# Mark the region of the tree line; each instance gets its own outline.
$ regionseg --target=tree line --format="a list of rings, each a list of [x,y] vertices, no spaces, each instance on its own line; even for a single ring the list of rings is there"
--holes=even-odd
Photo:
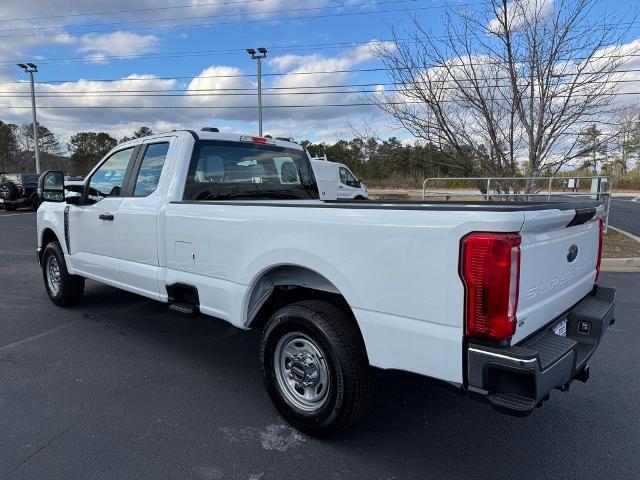
[[[66,174],[83,176],[105,155],[118,144],[135,138],[139,138],[154,134],[151,128],[143,126],[136,130],[129,136],[125,136],[119,140],[105,132],[79,132],[71,136],[66,146],[61,143],[58,136],[47,127],[39,123],[37,125],[39,151],[42,170],[54,169],[63,170]],[[0,120],[0,171],[14,173],[35,172],[34,156],[33,127],[31,123],[19,125],[7,123]]]
[[[386,140],[374,137],[316,143],[305,140],[300,142],[312,157],[327,156],[328,160],[345,164],[361,179],[371,186],[386,188],[418,188],[424,179],[430,177],[449,177],[524,176],[528,173],[527,162],[523,161],[507,172],[496,170],[494,163],[485,155],[474,151],[474,147],[468,146],[468,151],[456,149],[419,140],[408,143],[393,137]],[[561,173],[567,175],[605,175],[613,177],[617,187],[640,188],[640,111],[627,111],[626,117],[621,119],[620,128],[614,132],[605,132],[595,123],[584,129],[576,139],[577,151],[573,165],[565,165]],[[71,136],[65,149],[56,135],[44,125],[38,124],[39,143],[42,169],[59,169],[70,175],[85,175],[102,157],[119,143],[153,134],[152,128],[143,126],[119,140],[105,132],[79,132]],[[34,172],[33,133],[32,124],[16,125],[0,122],[0,170],[7,172]],[[539,170],[539,176],[557,175],[558,170],[551,166]]]
[[[517,163],[507,171],[495,168],[495,164],[482,153],[473,155],[474,148],[469,145],[463,155],[451,147],[439,147],[429,142],[404,143],[396,138],[385,140],[373,138],[363,139],[357,138],[349,141],[343,140],[332,143],[321,143],[301,142],[312,156],[319,157],[326,155],[329,160],[345,164],[360,178],[365,180],[368,185],[384,188],[419,188],[426,177],[523,177],[531,175],[526,161]],[[537,176],[589,176],[602,175],[612,177],[617,188],[640,188],[640,111],[628,117],[615,132],[605,132],[596,124],[590,125],[569,141],[577,143],[572,163],[565,163],[561,169],[554,165],[538,167]]]

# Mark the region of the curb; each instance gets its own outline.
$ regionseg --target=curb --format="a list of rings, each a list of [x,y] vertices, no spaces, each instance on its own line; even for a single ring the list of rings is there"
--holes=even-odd
[[[601,262],[601,270],[607,272],[640,272],[640,257],[636,257],[634,258],[603,258]],[[640,243],[640,238],[630,233],[610,225],[608,227]]]
[[[601,271],[608,272],[640,272],[640,256],[635,258],[613,258],[607,259],[603,258],[601,264]]]
[[[608,228],[610,228],[640,243],[640,237],[634,235],[630,233],[619,228],[615,227],[611,225],[608,225]]]

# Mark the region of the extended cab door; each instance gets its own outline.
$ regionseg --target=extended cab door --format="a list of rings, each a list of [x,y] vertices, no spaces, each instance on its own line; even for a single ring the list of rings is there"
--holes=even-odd
[[[118,281],[119,274],[117,233],[118,211],[122,198],[122,194],[129,177],[137,147],[128,147],[115,152],[105,159],[99,167],[93,171],[86,182],[80,205],[70,207],[68,227],[69,231],[68,242],[69,252],[73,255],[72,259],[73,267],[76,272],[87,276],[110,281]]]
[[[131,180],[126,196],[122,200],[118,210],[117,242],[119,246],[120,270],[121,281],[128,289],[147,296],[156,297],[158,293],[157,273],[159,268],[158,253],[158,214],[164,198],[159,187],[161,179],[168,183],[167,179],[161,176],[173,137],[166,138],[157,138],[144,142],[138,153],[132,169]]]

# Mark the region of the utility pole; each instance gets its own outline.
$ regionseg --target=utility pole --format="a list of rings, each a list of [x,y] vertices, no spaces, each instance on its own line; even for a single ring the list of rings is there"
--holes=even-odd
[[[261,69],[261,60],[266,58],[267,50],[261,47],[257,49],[260,54],[256,54],[256,50],[250,48],[246,49],[252,59],[257,60],[257,72],[258,94],[259,127],[259,137],[263,137],[263,124],[262,99],[261,76],[262,76]]]
[[[40,174],[41,173],[39,157],[38,134],[37,130],[36,107],[35,99],[34,82],[34,78],[33,74],[38,71],[36,64],[30,63],[25,64],[21,63],[17,65],[30,75],[31,100],[32,106],[32,119],[34,142],[35,157],[36,169],[36,173]]]

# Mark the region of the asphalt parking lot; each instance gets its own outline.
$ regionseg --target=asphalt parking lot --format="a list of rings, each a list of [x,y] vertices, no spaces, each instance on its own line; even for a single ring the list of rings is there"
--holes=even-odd
[[[635,202],[631,201],[632,197],[623,198],[617,197],[611,199],[610,217],[609,220],[612,225],[622,229],[636,236],[640,237],[640,202]]]
[[[35,215],[25,211],[12,214],[0,210],[0,479],[188,478],[203,479],[364,479],[559,478],[638,478],[640,474],[640,370],[640,323],[640,273],[603,274],[602,284],[618,287],[617,319],[593,360],[588,384],[574,383],[568,393],[553,392],[545,406],[526,419],[504,416],[451,390],[447,386],[413,375],[396,372],[376,372],[376,390],[367,416],[352,431],[330,440],[317,440],[297,433],[286,425],[272,406],[262,386],[257,357],[259,332],[242,332],[210,317],[186,318],[169,311],[164,305],[90,281],[81,306],[66,310],[54,306],[46,297],[35,255]]]

